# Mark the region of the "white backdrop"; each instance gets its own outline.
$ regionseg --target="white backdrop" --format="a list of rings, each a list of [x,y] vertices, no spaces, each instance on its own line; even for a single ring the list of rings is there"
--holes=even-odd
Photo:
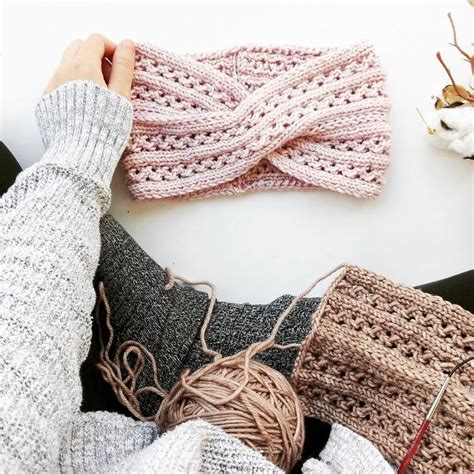
[[[473,163],[430,146],[415,107],[429,104],[431,95],[449,81],[433,55],[439,49],[457,74],[467,73],[467,67],[448,44],[452,36],[446,12],[453,11],[460,37],[469,41],[472,30],[472,10],[466,0],[415,2],[313,2],[307,3],[285,2],[277,4],[245,2],[142,4],[130,2],[119,6],[100,2],[76,4],[14,3],[5,5],[3,19],[2,129],[0,136],[26,168],[41,157],[42,148],[33,113],[35,103],[68,42],[98,31],[117,41],[125,37],[138,41],[148,41],[178,52],[203,52],[249,43],[276,45],[329,46],[348,45],[364,38],[374,42],[388,75],[392,107],[393,144],[388,182],[381,196],[375,201],[362,200],[327,191],[305,192],[263,192],[225,198],[221,197],[191,202],[165,202],[135,203],[128,197],[122,172],[118,171],[114,177],[112,213],[148,253],[163,266],[169,265],[179,274],[194,279],[209,279],[217,285],[219,298],[239,302],[266,302],[285,292],[299,292],[315,277],[341,262],[355,263],[382,273],[398,281],[413,285],[448,276],[473,267]]]

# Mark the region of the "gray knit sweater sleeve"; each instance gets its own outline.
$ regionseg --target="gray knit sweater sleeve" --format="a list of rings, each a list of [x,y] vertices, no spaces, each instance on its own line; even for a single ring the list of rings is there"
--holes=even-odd
[[[111,177],[128,138],[132,120],[132,107],[126,99],[94,83],[87,81],[74,81],[66,84],[40,99],[36,111],[42,137],[47,150],[43,159],[21,174],[0,202],[0,380],[0,467],[7,472],[45,472],[58,471],[60,440],[81,403],[80,364],[86,356],[90,343],[91,328],[90,313],[96,300],[92,282],[99,256],[99,219],[109,206]]]
[[[214,466],[224,467],[227,459],[249,464],[253,472],[273,472],[277,470],[269,461],[218,429],[200,420],[186,423],[173,431],[155,439],[157,432],[148,424],[130,421],[119,415],[107,413],[92,415],[80,414],[81,392],[79,368],[89,349],[91,333],[90,314],[96,300],[92,282],[99,258],[99,220],[109,205],[111,177],[126,143],[131,128],[132,108],[125,99],[91,82],[74,80],[40,99],[36,111],[41,133],[47,151],[42,160],[21,174],[0,203],[0,361],[0,470],[7,472],[194,472],[204,469],[215,473]]]

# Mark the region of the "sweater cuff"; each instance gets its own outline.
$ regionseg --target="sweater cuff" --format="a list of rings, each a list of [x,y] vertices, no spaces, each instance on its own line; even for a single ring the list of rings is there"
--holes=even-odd
[[[328,441],[320,456],[321,460],[331,467],[337,472],[372,472],[380,474],[393,474],[394,470],[384,458],[374,445],[368,440],[337,423],[332,425],[331,433]]]
[[[126,146],[132,125],[133,113],[131,103],[123,97],[91,81],[81,80],[74,80],[59,87],[41,98],[36,107],[35,111],[42,139],[47,151],[43,161],[73,170],[84,177],[89,178],[108,187],[117,164]]]

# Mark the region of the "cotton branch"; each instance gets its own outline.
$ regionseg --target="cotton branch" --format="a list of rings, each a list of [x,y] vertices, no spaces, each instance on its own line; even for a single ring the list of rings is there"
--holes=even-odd
[[[456,91],[457,95],[466,100],[474,103],[474,96],[468,91],[464,92],[459,90],[454,79],[450,70],[442,58],[440,52],[437,52],[436,56],[448,75],[450,79],[454,89]]]
[[[450,12],[449,14],[448,12],[448,17],[450,21],[452,29],[453,35],[453,43],[449,43],[453,46],[463,55],[470,64],[471,66],[471,71],[474,76],[474,57],[473,55],[469,55],[466,51],[461,48],[457,40],[457,34],[455,25]]]
[[[442,58],[441,53],[437,52],[436,56],[448,75],[455,91],[458,96],[469,102],[474,103],[474,95],[468,91],[460,90],[458,87],[450,70]],[[464,50],[462,49],[457,40],[457,33],[455,25],[450,12],[448,16],[452,28],[453,38],[453,43],[449,43],[456,48],[466,60],[470,63],[472,76],[474,74],[474,56],[469,54]]]

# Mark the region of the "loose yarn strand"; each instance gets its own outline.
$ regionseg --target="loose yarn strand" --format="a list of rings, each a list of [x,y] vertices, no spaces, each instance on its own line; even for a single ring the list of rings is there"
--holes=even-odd
[[[214,360],[217,360],[223,356],[218,352],[208,348],[205,338],[205,333],[212,317],[213,312],[217,297],[217,291],[215,285],[208,281],[194,281],[175,275],[168,266],[165,270],[168,276],[169,280],[164,289],[168,291],[172,289],[176,280],[178,280],[186,284],[193,286],[204,285],[209,287],[211,291],[210,301],[207,312],[202,324],[200,332],[200,341],[203,352],[209,355],[214,356]]]
[[[165,397],[167,393],[161,386],[158,381],[158,372],[155,359],[148,349],[138,342],[132,341],[128,341],[121,344],[117,350],[113,362],[110,358],[109,353],[113,342],[114,334],[113,327],[111,323],[111,309],[105,292],[104,283],[100,281],[99,286],[99,296],[95,314],[98,328],[100,349],[99,350],[99,362],[97,365],[104,378],[111,386],[115,394],[121,403],[128,408],[135,417],[143,421],[148,421],[154,419],[154,416],[147,417],[142,414],[138,400],[138,396],[148,392],[157,394],[161,397]],[[145,356],[151,364],[152,368],[153,380],[156,387],[145,387],[141,389],[135,390],[137,381],[145,365]],[[103,333],[100,322],[100,306],[102,302],[105,309],[105,324],[109,332],[109,336],[106,344],[104,345]],[[128,375],[123,379],[120,367],[120,354],[123,353],[122,361]],[[129,361],[129,355],[133,353],[136,358],[135,366],[131,367]],[[130,387],[126,386],[130,381]]]
[[[347,266],[348,264],[342,263],[320,276],[315,280],[304,290],[301,293],[294,297],[292,301],[279,317],[268,339],[251,345],[248,350],[251,348],[252,357],[258,353],[271,348],[278,348],[283,349],[299,347],[298,343],[288,344],[284,346],[276,344],[275,340],[278,332],[282,324],[297,304],[313,290],[319,283],[332,275],[339,270]]]

